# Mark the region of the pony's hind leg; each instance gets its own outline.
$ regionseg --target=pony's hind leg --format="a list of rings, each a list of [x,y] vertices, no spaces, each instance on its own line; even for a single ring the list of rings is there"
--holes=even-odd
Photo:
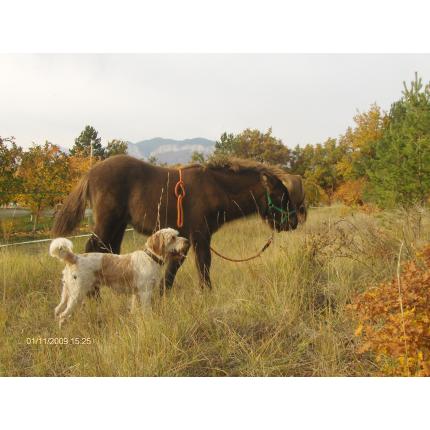
[[[97,223],[94,229],[94,234],[91,236],[86,245],[86,252],[98,252],[119,254],[122,241],[127,223],[124,219],[112,218]],[[92,291],[88,293],[88,297],[100,299],[100,289],[97,285]]]
[[[120,218],[114,218],[97,223],[94,229],[94,234],[91,236],[86,245],[86,252],[98,252],[119,254],[127,222]]]

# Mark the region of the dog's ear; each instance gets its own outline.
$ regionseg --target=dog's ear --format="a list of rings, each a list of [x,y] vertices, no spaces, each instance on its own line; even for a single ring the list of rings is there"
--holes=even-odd
[[[167,243],[171,243],[178,238],[179,234],[176,230],[171,230],[173,231],[170,231],[167,237]]]
[[[156,233],[149,237],[146,243],[146,246],[157,255],[162,257],[164,256],[165,248],[164,236],[160,232],[156,232]]]

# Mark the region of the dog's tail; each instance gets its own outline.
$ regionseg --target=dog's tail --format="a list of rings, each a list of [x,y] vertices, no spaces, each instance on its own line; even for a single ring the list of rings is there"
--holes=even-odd
[[[66,199],[62,207],[56,215],[52,229],[52,237],[58,237],[72,233],[76,227],[83,218],[85,214],[86,203],[88,199],[89,190],[88,183],[88,174],[85,174]]]
[[[73,250],[73,245],[71,241],[65,238],[57,238],[52,241],[50,245],[49,252],[51,256],[60,259],[69,264],[76,264],[77,260],[77,256],[73,253],[72,248]]]

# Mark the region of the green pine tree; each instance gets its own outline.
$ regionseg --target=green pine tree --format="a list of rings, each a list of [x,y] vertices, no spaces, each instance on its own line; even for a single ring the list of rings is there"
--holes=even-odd
[[[105,158],[107,158],[116,155],[123,154],[127,154],[128,145],[126,141],[121,140],[117,139],[112,139],[114,140],[109,141],[106,148],[105,153]]]
[[[403,98],[391,106],[389,118],[389,124],[382,138],[376,143],[375,158],[368,171],[370,182],[368,194],[375,202],[384,207],[402,206],[407,207],[413,204],[424,204],[430,193],[430,85],[423,86],[421,78],[416,75],[409,88],[404,84]]]
[[[98,134],[94,127],[87,125],[80,135],[75,140],[74,146],[71,148],[70,153],[72,156],[89,157],[91,153],[91,141],[92,143],[93,150],[92,153],[93,157],[102,159],[105,158],[105,150],[101,144],[101,139]]]

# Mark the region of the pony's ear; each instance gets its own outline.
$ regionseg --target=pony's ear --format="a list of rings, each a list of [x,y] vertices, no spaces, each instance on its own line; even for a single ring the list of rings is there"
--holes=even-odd
[[[163,257],[164,255],[165,247],[164,236],[160,232],[156,232],[156,233],[149,237],[146,243],[146,246],[157,255]]]
[[[274,189],[275,185],[273,178],[263,173],[261,175],[261,181],[266,191],[270,193]]]

